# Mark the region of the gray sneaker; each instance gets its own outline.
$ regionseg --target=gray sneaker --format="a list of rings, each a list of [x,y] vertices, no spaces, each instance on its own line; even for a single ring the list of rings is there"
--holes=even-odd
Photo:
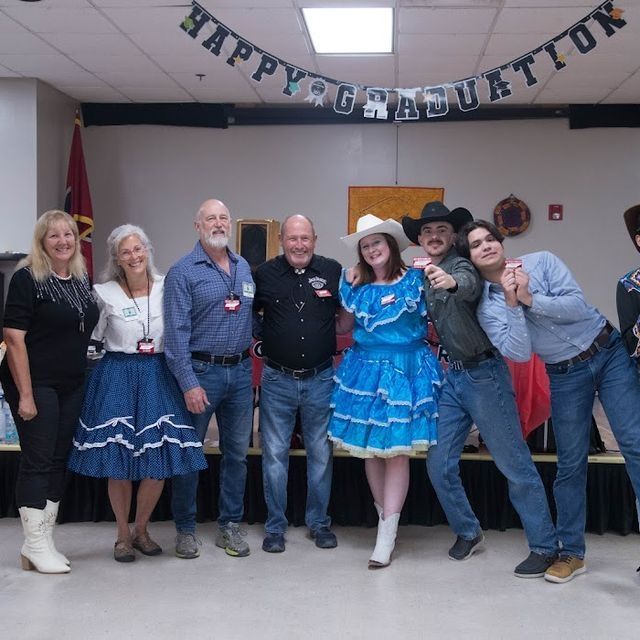
[[[179,558],[188,559],[197,558],[200,554],[198,546],[202,544],[200,540],[197,539],[193,533],[185,532],[178,532],[176,538],[175,555]]]
[[[244,557],[250,555],[250,549],[248,543],[242,538],[246,535],[246,531],[241,530],[238,523],[229,522],[225,525],[220,527],[217,534],[215,543],[217,547],[224,548],[228,555],[235,557]]]

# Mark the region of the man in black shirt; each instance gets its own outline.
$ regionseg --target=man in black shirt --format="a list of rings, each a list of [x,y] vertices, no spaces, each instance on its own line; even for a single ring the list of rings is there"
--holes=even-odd
[[[284,535],[288,524],[286,516],[289,446],[297,414],[299,410],[307,461],[307,500],[305,521],[317,546],[321,548],[337,547],[336,535],[331,531],[327,510],[331,489],[332,449],[327,437],[330,398],[333,390],[333,355],[336,349],[336,313],[341,329],[350,330],[350,316],[339,307],[338,289],[341,267],[337,261],[314,254],[316,235],[311,221],[304,216],[295,215],[287,218],[282,224],[280,239],[284,254],[266,262],[258,268],[255,275],[256,289],[254,312],[262,314],[262,331],[264,366],[261,384],[260,419],[264,492],[268,510],[263,550],[273,553],[285,551]]]

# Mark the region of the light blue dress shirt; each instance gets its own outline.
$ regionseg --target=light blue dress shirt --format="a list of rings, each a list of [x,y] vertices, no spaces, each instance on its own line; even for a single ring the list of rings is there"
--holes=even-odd
[[[545,362],[551,364],[572,358],[589,348],[606,323],[606,318],[594,307],[586,302],[582,291],[566,265],[555,254],[545,251],[522,255],[523,268],[529,275],[529,288],[533,298],[531,308],[520,304],[515,307],[506,306],[502,285],[485,281],[483,294],[477,310],[478,320],[490,339],[503,355],[515,361],[528,361],[534,352]]]

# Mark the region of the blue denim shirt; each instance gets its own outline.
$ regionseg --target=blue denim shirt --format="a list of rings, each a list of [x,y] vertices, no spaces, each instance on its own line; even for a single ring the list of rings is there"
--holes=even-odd
[[[582,291],[566,265],[554,254],[544,251],[522,256],[523,268],[530,276],[529,289],[533,298],[531,307],[520,305],[513,307],[506,306],[503,289],[499,283],[485,281],[483,294],[477,312],[479,322],[493,343],[503,355],[515,361],[527,361],[534,352],[546,363],[555,363],[574,357],[589,347],[605,325],[606,319],[597,309],[586,302]]]
[[[166,274],[164,292],[165,354],[168,365],[183,392],[199,386],[191,364],[191,352],[202,352],[215,355],[229,355],[238,354],[249,348],[252,338],[252,305],[255,289],[249,265],[244,258],[228,250],[231,274],[216,266],[206,253],[198,241],[193,250],[177,262]],[[239,311],[231,312],[224,310],[224,301],[232,291],[241,301]]]

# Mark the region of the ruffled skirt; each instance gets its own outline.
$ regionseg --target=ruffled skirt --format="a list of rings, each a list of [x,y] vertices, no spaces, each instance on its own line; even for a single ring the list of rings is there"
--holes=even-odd
[[[340,448],[344,448],[357,457],[391,457],[426,450],[437,441],[438,400],[442,381],[442,369],[428,347],[421,342],[407,347],[364,348],[356,345],[346,352],[335,376],[336,386],[331,400],[332,415],[328,429],[330,439]]]
[[[115,353],[107,353],[90,374],[87,384],[85,399],[68,464],[69,468],[75,472],[86,476],[134,480],[147,478],[162,479],[205,469],[207,465],[203,451],[177,383],[168,368],[163,354],[146,355]]]

